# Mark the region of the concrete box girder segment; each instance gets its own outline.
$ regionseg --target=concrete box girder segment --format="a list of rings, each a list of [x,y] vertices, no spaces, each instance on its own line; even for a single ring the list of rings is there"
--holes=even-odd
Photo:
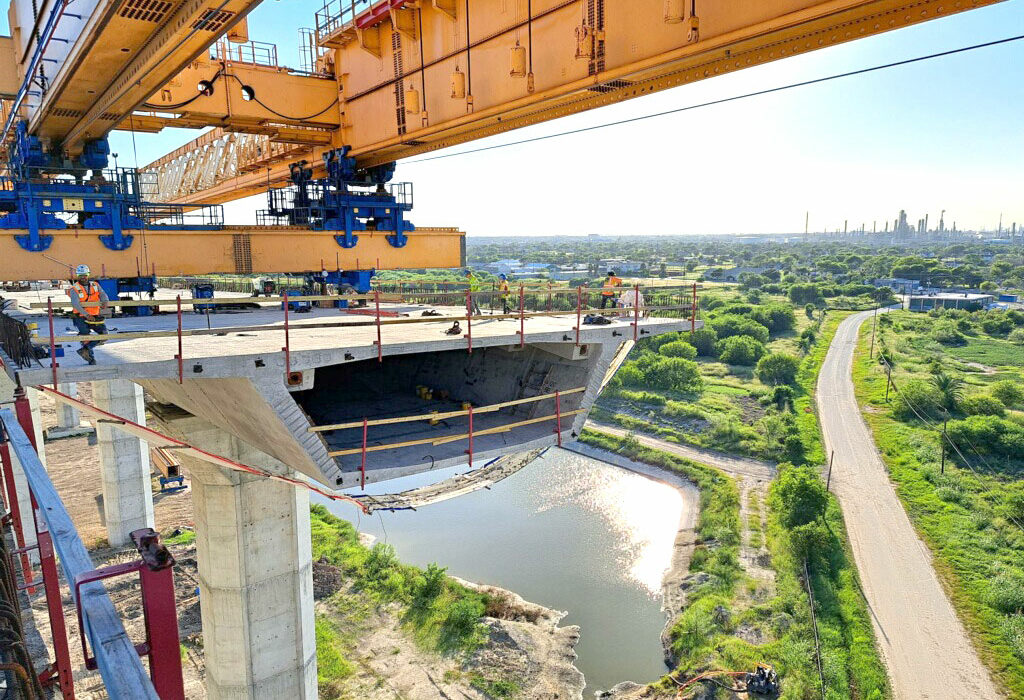
[[[173,316],[114,320],[129,339],[111,341],[95,350],[98,364],[89,367],[66,355],[59,370],[60,382],[128,379],[141,385],[156,402],[177,406],[330,489],[348,488],[363,481],[374,482],[468,462],[468,416],[455,417],[438,424],[425,420],[375,427],[368,432],[364,476],[361,429],[331,433],[311,431],[314,426],[458,410],[465,401],[477,408],[565,391],[568,395],[480,414],[474,419],[473,465],[507,454],[556,444],[556,413],[560,415],[563,441],[578,432],[600,389],[634,337],[633,318],[615,317],[609,325],[582,325],[576,345],[575,315],[530,317],[524,321],[525,341],[520,346],[519,321],[475,318],[472,323],[472,354],[465,334],[447,335],[452,319],[380,327],[382,346],[375,345],[378,329],[371,316],[340,316],[337,309],[315,309],[290,327],[289,369],[303,375],[298,386],[286,386],[282,330],[261,330],[260,324],[280,324],[281,314],[277,308],[239,314],[210,314],[214,334],[185,337],[180,379],[176,337],[130,337],[136,323],[156,331],[175,321]],[[641,317],[637,333],[641,338],[691,328],[690,320]],[[25,385],[52,383],[50,368],[20,370],[18,376]],[[205,329],[207,317],[186,313],[186,321]],[[430,400],[417,396],[417,386],[431,387],[436,392]],[[425,307],[394,307],[413,317]],[[324,327],[326,321],[348,325]],[[411,448],[393,445],[413,441]]]

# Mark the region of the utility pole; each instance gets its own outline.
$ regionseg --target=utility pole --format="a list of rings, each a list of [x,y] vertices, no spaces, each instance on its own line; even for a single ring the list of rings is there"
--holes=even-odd
[[[832,449],[830,458],[826,484],[826,490],[830,490],[830,483],[832,470],[834,459],[834,450]]]
[[[885,400],[887,404],[889,400],[889,393],[891,381],[891,365],[886,360],[887,376],[886,393]]]
[[[878,308],[876,304],[873,316],[871,343],[869,358],[873,360],[873,350],[875,342],[875,334],[877,318],[877,312]]]
[[[941,461],[940,474],[944,474],[944,470],[946,458],[945,445],[948,438],[946,434],[946,428],[948,423],[948,419],[944,420],[942,432],[940,438],[940,445]]]
[[[805,234],[806,236],[809,232],[809,209],[805,214]]]

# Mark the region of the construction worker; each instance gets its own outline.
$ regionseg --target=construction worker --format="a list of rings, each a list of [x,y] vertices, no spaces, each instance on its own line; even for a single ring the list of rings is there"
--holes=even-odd
[[[109,308],[109,298],[97,281],[90,280],[90,268],[83,264],[77,266],[75,273],[77,278],[68,291],[72,306],[73,321],[81,337],[93,333],[102,335],[107,333],[102,313]],[[97,364],[92,349],[103,341],[84,341],[77,353],[91,365]]]
[[[609,270],[603,285],[601,307],[603,310],[610,303],[613,309],[616,306],[615,301],[616,289],[622,285],[622,279],[616,276],[614,270]]]
[[[471,315],[482,315],[477,296],[480,291],[480,284],[479,280],[468,267],[465,271],[465,278],[469,287],[470,297],[467,307]]]
[[[503,311],[502,313],[506,315],[510,313],[510,304],[511,292],[509,283],[505,274],[499,274],[499,289],[502,301]]]

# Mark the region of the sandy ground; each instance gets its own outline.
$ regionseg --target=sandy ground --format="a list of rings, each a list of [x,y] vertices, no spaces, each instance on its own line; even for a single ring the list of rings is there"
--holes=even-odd
[[[877,642],[888,667],[896,699],[968,698],[985,700],[1001,697],[977,656],[934,571],[930,553],[918,537],[893,488],[871,434],[860,414],[851,376],[853,354],[861,322],[870,317],[871,312],[852,315],[840,324],[819,376],[816,399],[827,451],[836,450],[831,485],[840,501],[865,596],[872,614]]]

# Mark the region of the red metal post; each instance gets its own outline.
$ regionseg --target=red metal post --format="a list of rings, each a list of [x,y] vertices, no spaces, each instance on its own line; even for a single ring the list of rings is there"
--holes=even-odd
[[[524,312],[525,308],[525,298],[524,285],[521,283],[519,299],[520,327],[520,347],[523,348],[525,344],[525,316]]]
[[[470,289],[467,289],[466,294],[467,324],[467,332],[465,336],[467,339],[467,345],[468,353],[472,354],[473,350],[472,345],[472,293]]]
[[[156,570],[144,564],[139,570],[141,585],[141,592],[149,649],[150,673],[157,695],[163,700],[184,700],[185,696],[183,678],[173,575],[173,570],[170,566]]]
[[[2,436],[3,441],[0,445],[0,458],[3,468],[3,477],[7,495],[7,508],[11,517],[11,523],[14,529],[16,545],[21,552],[21,560],[23,577],[26,583],[30,584],[34,582],[30,559],[27,554],[19,503],[15,479],[13,471],[13,465],[6,433]],[[35,593],[34,588],[30,587],[28,592]]]
[[[177,309],[177,332],[178,354],[175,356],[178,364],[179,384],[183,384],[183,351],[182,328],[182,320],[183,322],[182,311],[181,296],[177,295],[176,299]]]
[[[48,297],[47,301],[48,311],[48,316],[50,343],[50,355],[53,379],[53,388],[57,391],[58,379],[58,366],[55,349],[53,310],[52,298]]]
[[[55,670],[62,696],[65,700],[73,700],[75,696],[71,664],[59,578],[57,572],[56,559],[51,537],[43,519],[36,514],[36,526],[39,556],[55,658],[55,666],[42,674],[51,678],[50,674]]]
[[[639,292],[639,285],[637,284],[634,289],[635,295],[633,302],[634,302],[634,341],[637,341],[638,337],[639,323],[639,301],[640,297]]]
[[[362,441],[361,464],[360,470],[361,474],[361,488],[365,488],[365,475],[367,444],[368,423],[366,418],[364,416],[363,425]]]
[[[555,393],[556,413],[556,424],[557,444],[560,448],[562,445],[562,438],[560,396],[560,392],[556,391]]]
[[[474,437],[473,439],[473,412],[472,405],[469,405],[468,410],[468,444],[469,446],[467,451],[468,457],[468,465],[470,469],[472,469],[473,463]]]
[[[697,308],[697,285],[698,284],[694,283],[692,292],[691,313],[691,334],[695,333],[695,327]]]
[[[577,316],[576,334],[575,344],[578,348],[580,344],[581,316],[582,306],[582,288],[580,285],[577,289]]]
[[[374,290],[376,313],[376,324],[377,338],[376,343],[378,351],[378,359],[379,363],[382,363],[382,344],[380,306],[379,296],[380,296],[379,288]]]
[[[284,323],[285,345],[282,349],[285,355],[286,371],[286,380],[291,375],[290,362],[290,345],[289,322],[289,301],[287,291],[283,292],[284,314]]]
[[[36,435],[34,429],[31,408],[26,389],[20,386],[15,388],[13,397],[15,406],[15,413],[18,421],[28,438],[33,448],[38,454],[40,448],[36,441]]]

